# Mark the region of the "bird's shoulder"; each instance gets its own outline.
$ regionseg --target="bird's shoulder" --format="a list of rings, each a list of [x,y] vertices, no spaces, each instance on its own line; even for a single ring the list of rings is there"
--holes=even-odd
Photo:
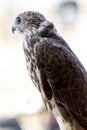
[[[53,62],[54,64],[54,62],[58,64],[64,63],[66,61],[67,63],[67,60],[70,61],[77,63],[78,62],[80,63],[78,59],[74,53],[73,53],[71,49],[68,45],[61,37],[59,38],[52,38],[46,37],[48,38],[41,38],[39,41],[38,39],[35,47],[36,51],[36,57],[39,63],[40,63],[40,59],[45,65],[45,63],[47,64],[48,62],[51,63]]]

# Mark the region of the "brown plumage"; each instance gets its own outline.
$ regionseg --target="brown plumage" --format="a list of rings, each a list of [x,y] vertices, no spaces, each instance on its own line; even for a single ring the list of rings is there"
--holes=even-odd
[[[44,102],[47,109],[50,109],[54,114],[59,124],[61,130],[87,130],[87,73],[83,66],[80,62],[79,60],[73,52],[68,45],[63,39],[57,32],[54,26],[51,22],[47,21],[45,17],[39,13],[38,12],[28,11],[29,12],[25,12],[18,15],[12,28],[13,32],[17,30],[23,34],[24,39],[23,46],[26,60],[27,68],[32,80],[33,81],[35,85],[41,93]]]

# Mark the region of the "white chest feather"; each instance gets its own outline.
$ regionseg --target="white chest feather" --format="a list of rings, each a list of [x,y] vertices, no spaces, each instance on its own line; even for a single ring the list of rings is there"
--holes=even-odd
[[[37,63],[36,59],[35,54],[36,56],[36,46],[37,42],[33,47],[28,45],[27,46],[27,42],[24,42],[23,47],[24,47],[24,51],[26,60],[26,64],[28,71],[29,75],[31,78],[33,82],[38,89],[40,89],[40,84],[41,86],[40,79],[40,73],[37,66],[36,61]]]

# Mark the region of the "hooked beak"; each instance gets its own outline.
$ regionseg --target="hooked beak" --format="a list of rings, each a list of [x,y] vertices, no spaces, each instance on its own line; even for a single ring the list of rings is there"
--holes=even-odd
[[[12,32],[14,33],[16,30],[16,26],[14,24],[12,27]]]

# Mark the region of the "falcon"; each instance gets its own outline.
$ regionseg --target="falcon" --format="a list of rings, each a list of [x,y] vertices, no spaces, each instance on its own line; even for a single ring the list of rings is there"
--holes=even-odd
[[[27,68],[29,74],[33,82],[42,95],[42,98],[47,109],[48,110],[52,111],[55,117],[58,122],[60,129],[61,130],[87,130],[87,73],[85,69],[77,57],[66,42],[65,41],[57,32],[53,23],[47,20],[43,15],[38,12],[32,11],[28,11],[26,12],[20,13],[16,18],[14,23],[12,27],[13,32],[17,30],[19,32],[23,35],[23,47],[25,55]]]

